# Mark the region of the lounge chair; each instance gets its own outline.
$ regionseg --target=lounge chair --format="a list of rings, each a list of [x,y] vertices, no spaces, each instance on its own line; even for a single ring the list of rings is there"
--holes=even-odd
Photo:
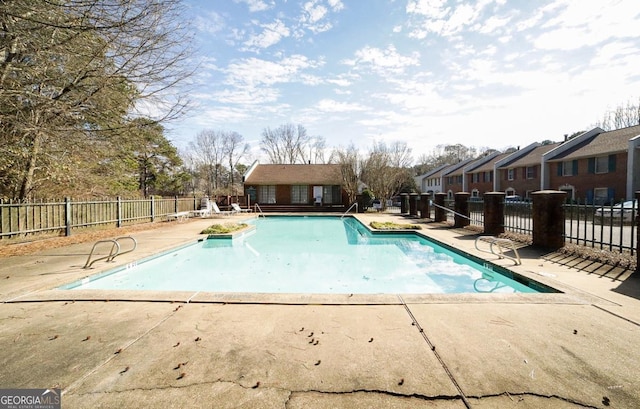
[[[249,208],[244,209],[239,206],[238,203],[232,203],[231,205],[233,210],[238,213],[244,213],[251,212],[251,209]]]
[[[218,206],[216,202],[212,202],[213,210],[214,214],[219,215],[230,215],[234,213],[234,211],[221,211]]]
[[[203,197],[201,200],[200,209],[191,211],[190,213],[193,217],[197,216],[202,217],[206,217],[211,216],[212,211],[212,207],[211,202],[208,197]]]

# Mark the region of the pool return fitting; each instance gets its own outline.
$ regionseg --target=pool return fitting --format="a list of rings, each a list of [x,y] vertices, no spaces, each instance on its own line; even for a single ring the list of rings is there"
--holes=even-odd
[[[137,247],[137,241],[133,237],[129,236],[124,236],[113,239],[101,240],[94,243],[91,251],[83,268],[84,269],[90,268],[92,264],[98,261],[107,259],[105,260],[108,262],[112,261],[119,255],[125,254],[134,251]],[[104,256],[91,260],[91,258],[97,246],[102,243],[112,243],[111,249],[108,255]],[[121,252],[121,247],[119,241],[124,239],[128,239],[133,242],[133,246],[131,249]]]

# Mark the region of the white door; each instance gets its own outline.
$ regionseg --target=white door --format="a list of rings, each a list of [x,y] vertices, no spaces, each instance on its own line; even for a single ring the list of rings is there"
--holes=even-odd
[[[314,204],[322,205],[323,190],[323,186],[313,186],[313,192]]]

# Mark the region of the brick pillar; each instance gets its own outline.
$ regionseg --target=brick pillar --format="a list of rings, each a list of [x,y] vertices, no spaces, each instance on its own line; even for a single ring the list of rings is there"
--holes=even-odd
[[[504,233],[504,199],[506,195],[504,192],[487,192],[483,194],[484,208],[484,234],[495,236],[497,236]]]
[[[564,232],[565,214],[563,205],[566,199],[567,192],[549,190],[532,192],[533,204],[533,209],[532,213],[533,219],[533,245],[550,250],[555,250],[564,246]]]
[[[425,218],[429,218],[430,216],[430,203],[431,195],[427,193],[422,193],[420,196],[420,217],[424,219]]]
[[[468,200],[471,194],[467,192],[458,192],[454,194],[454,211],[456,212],[454,215],[454,227],[462,227],[467,226],[471,223],[469,218],[470,214],[469,204]]]
[[[434,203],[435,201],[435,222],[444,222],[447,220],[446,211],[441,207],[445,207],[445,199],[448,195],[445,193],[436,193]]]
[[[411,193],[409,196],[409,212],[411,216],[417,216],[418,214],[418,203],[419,195],[416,193]]]
[[[636,256],[637,256],[635,273],[640,273],[640,191],[635,191],[636,205],[635,209],[636,213],[635,227],[637,236],[636,239]]]
[[[365,202],[364,195],[360,194],[359,194],[357,195],[356,196],[356,202],[358,203],[357,212],[360,213],[364,213],[365,209]]]
[[[407,193],[403,193],[400,195],[401,201],[401,214],[407,214],[409,211],[409,196]]]

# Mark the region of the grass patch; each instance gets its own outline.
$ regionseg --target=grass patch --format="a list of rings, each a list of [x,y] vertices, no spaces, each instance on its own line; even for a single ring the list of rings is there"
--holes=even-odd
[[[245,223],[227,223],[223,225],[221,224],[214,224],[208,227],[201,232],[201,234],[226,234],[238,231],[249,226]]]
[[[370,224],[371,227],[378,230],[419,230],[422,228],[420,225],[410,224],[401,224],[390,222],[380,222],[372,221]]]

